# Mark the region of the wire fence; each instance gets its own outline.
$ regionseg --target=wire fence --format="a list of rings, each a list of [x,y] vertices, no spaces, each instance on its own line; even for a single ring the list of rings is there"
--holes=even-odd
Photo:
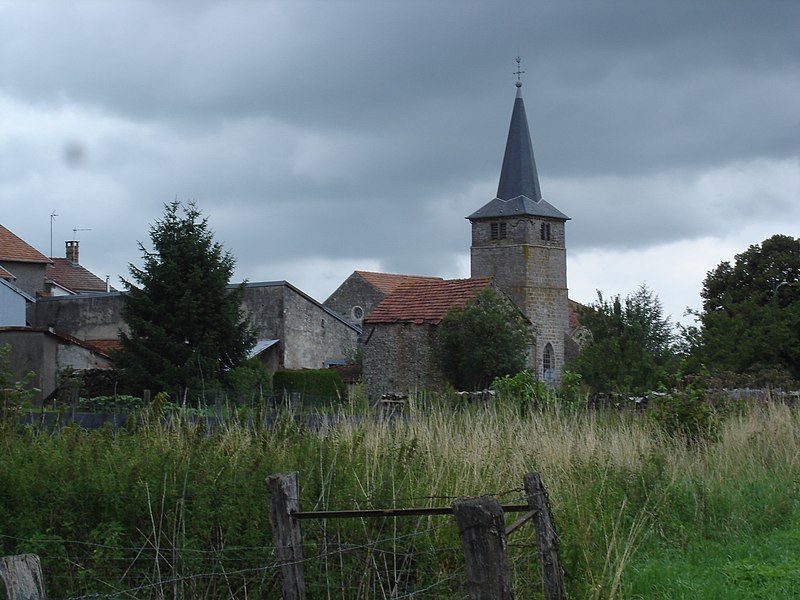
[[[74,539],[61,533],[70,529],[70,523],[54,521],[51,529],[27,534],[6,534],[0,522],[0,556],[32,552],[40,556],[48,597],[75,600],[114,598],[277,598],[281,596],[281,562],[277,559],[271,529],[262,522],[241,522],[238,533],[212,527],[201,537],[190,524],[192,501],[211,501],[211,495],[151,498],[148,490],[147,516],[131,524],[98,524],[89,539]],[[410,518],[384,518],[325,519],[302,521],[302,560],[308,598],[335,599],[368,598],[468,598],[463,552],[458,530],[451,515],[429,515]],[[508,548],[508,562],[512,577],[525,588],[540,589],[540,576],[533,528],[522,528]],[[455,497],[446,495],[394,497],[392,507],[448,505]],[[364,498],[338,499],[335,507],[330,502],[303,498],[304,505],[327,510],[366,505]],[[500,502],[526,502],[522,487],[488,493]],[[98,491],[99,500],[126,501],[126,495]],[[264,494],[259,491],[244,501],[266,502]],[[130,499],[141,500],[141,494],[129,494]]]

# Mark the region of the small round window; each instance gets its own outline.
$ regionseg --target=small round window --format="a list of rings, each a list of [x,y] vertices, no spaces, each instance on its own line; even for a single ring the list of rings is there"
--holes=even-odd
[[[357,320],[361,320],[364,316],[364,311],[362,307],[358,306],[354,306],[352,309],[352,314],[353,318]]]

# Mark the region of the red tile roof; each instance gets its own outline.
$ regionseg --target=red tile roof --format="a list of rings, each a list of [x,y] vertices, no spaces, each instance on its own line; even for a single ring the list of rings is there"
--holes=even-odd
[[[355,272],[374,287],[386,295],[393,293],[401,287],[405,285],[426,281],[442,281],[440,277],[410,275],[371,272],[356,270]]]
[[[122,342],[117,338],[113,339],[86,340],[82,343],[94,349],[100,353],[109,356],[111,351],[122,349]]]
[[[53,264],[46,269],[46,277],[61,286],[69,290],[77,293],[82,292],[106,292],[106,285],[105,281],[101,279],[80,265],[73,263],[65,258],[52,258]]]
[[[574,333],[580,326],[580,320],[581,310],[586,308],[585,306],[573,300],[569,299],[568,302],[569,326],[569,330]]]
[[[0,278],[11,280],[15,279],[15,277],[8,271],[1,266],[0,267]]]
[[[16,262],[48,263],[51,261],[46,256],[34,248],[0,224],[0,260]]]
[[[469,279],[443,280],[427,280],[400,287],[397,291],[384,298],[365,320],[365,324],[404,322],[418,324],[427,323],[438,325],[450,308],[463,306],[491,283],[491,278],[474,278]]]

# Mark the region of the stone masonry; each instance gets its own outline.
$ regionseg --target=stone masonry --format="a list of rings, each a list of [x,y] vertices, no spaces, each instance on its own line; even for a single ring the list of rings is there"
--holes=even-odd
[[[554,380],[560,380],[564,364],[565,333],[569,330],[568,302],[566,280],[566,250],[564,240],[564,222],[532,217],[515,217],[473,222],[471,257],[471,277],[492,277],[496,285],[515,302],[534,325],[537,341],[531,354],[530,365],[540,378],[544,378],[543,367],[543,352],[547,343],[552,344],[554,363]],[[491,240],[490,227],[493,222],[507,222],[508,238]],[[550,223],[550,240],[541,240],[541,223]]]

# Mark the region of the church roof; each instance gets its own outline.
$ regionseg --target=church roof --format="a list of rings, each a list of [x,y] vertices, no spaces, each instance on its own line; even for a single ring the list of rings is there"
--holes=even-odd
[[[542,196],[521,89],[521,83],[517,81],[517,92],[512,113],[496,198],[466,218],[471,220],[515,216],[532,216],[564,220],[570,219],[542,198]]]
[[[441,280],[441,277],[410,275],[372,272],[356,270],[355,273],[374,287],[384,294],[388,295],[394,292],[402,286],[423,281]]]
[[[470,220],[515,216],[531,216],[551,218],[565,221],[571,219],[546,201],[542,199],[537,202],[525,196],[519,196],[506,201],[497,197],[467,217]]]
[[[393,323],[406,323],[421,324],[426,323],[438,325],[450,308],[463,306],[491,284],[492,279],[488,277],[466,279],[422,281],[402,287],[382,300],[364,320],[364,324]]]
[[[498,198],[505,200],[523,196],[535,201],[541,200],[542,196],[533,151],[529,129],[520,86],[518,86],[511,119],[497,193]]]

